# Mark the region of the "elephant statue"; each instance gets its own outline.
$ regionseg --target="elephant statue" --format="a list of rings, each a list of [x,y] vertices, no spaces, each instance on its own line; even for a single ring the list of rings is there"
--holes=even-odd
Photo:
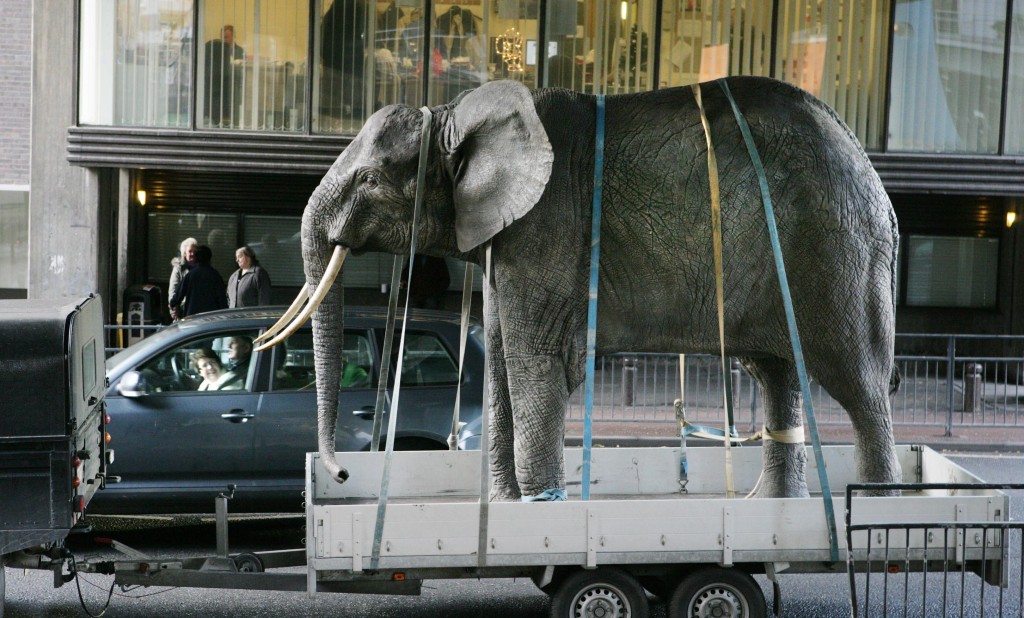
[[[487,83],[434,110],[416,251],[481,263],[489,249],[492,261],[484,288],[484,317],[489,375],[491,500],[527,500],[564,487],[563,442],[567,399],[584,378],[595,147],[596,97],[563,89],[530,89],[512,80]],[[857,476],[865,482],[897,482],[901,475],[894,447],[888,392],[900,381],[894,363],[894,307],[898,237],[896,216],[881,182],[855,136],[827,105],[791,85],[765,78],[733,77],[726,81],[747,121],[766,170],[808,373],[846,409],[855,430]],[[631,352],[718,353],[718,335],[706,140],[693,90],[688,87],[606,97],[597,353]],[[337,389],[342,364],[343,286],[329,287],[340,268],[331,253],[372,251],[409,254],[420,148],[421,110],[395,104],[376,111],[328,171],[309,200],[302,219],[302,249],[312,314],[318,383],[319,447],[324,464],[340,483],[349,475],[334,459]],[[762,388],[767,429],[776,432],[802,428],[800,389],[756,175],[723,88],[710,82],[703,87],[703,102],[717,154],[721,180],[726,354],[738,358]],[[758,497],[807,496],[805,445],[765,440]]]

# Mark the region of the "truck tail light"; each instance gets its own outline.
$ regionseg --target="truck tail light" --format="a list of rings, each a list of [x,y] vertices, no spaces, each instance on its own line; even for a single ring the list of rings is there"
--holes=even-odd
[[[104,435],[104,443],[108,445],[111,441],[111,436],[109,432],[105,432]]]
[[[104,424],[108,426],[111,422],[111,418],[109,414],[110,413],[104,413]]]
[[[76,513],[80,513],[84,512],[85,508],[85,496],[79,496],[74,499],[73,504],[73,511]]]

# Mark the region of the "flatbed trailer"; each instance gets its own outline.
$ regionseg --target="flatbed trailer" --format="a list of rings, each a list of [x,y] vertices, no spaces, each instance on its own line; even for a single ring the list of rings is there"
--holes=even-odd
[[[331,481],[314,452],[307,455],[305,549],[233,555],[218,541],[218,556],[181,560],[135,555],[126,547],[124,560],[77,563],[79,572],[113,573],[118,584],[305,591],[310,595],[326,592],[417,594],[425,580],[528,577],[552,597],[552,616],[590,615],[646,616],[649,608],[645,589],[669,602],[669,616],[764,616],[768,605],[752,574],[766,574],[775,584],[775,610],[781,609],[780,575],[807,573],[957,571],[999,587],[1006,587],[1010,531],[997,527],[1009,523],[1009,497],[926,446],[897,446],[905,481],[927,485],[888,497],[856,497],[856,515],[847,538],[848,505],[843,489],[856,481],[853,446],[825,446],[822,450],[834,492],[835,522],[841,543],[834,558],[812,451],[808,449],[808,498],[742,499],[756,482],[761,466],[761,447],[732,448],[736,497],[725,496],[724,449],[697,447],[596,448],[592,452],[590,500],[579,500],[582,448],[565,449],[570,501],[549,503],[481,502],[480,452],[394,452],[384,509],[379,499],[386,452],[338,453],[352,475],[344,485]],[[936,526],[955,530],[945,543],[936,540]],[[683,454],[690,464],[685,479],[681,475]],[[955,489],[939,489],[935,483],[954,484]],[[305,567],[275,573],[280,566]]]

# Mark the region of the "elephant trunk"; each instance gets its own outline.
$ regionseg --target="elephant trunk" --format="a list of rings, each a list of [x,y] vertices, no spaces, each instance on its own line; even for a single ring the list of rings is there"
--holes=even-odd
[[[323,465],[336,482],[344,482],[350,474],[337,462],[335,453],[339,387],[342,372],[344,323],[343,315],[344,297],[342,284],[332,285],[341,270],[341,262],[346,251],[329,240],[323,230],[329,229],[316,220],[320,217],[315,195],[304,213],[302,227],[302,252],[305,265],[306,283],[312,298],[321,298],[321,302],[313,308],[312,318],[314,355],[317,386],[318,448]]]

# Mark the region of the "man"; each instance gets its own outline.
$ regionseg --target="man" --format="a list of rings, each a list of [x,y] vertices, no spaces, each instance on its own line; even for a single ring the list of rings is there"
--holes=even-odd
[[[234,42],[234,29],[232,25],[224,25],[221,30],[221,39],[208,41],[205,45],[206,90],[204,97],[204,115],[208,117],[211,126],[232,126],[232,118],[242,100],[239,88],[242,76],[242,64],[245,59],[245,50]]]
[[[195,249],[195,263],[184,276],[181,283],[168,303],[173,307],[180,307],[179,316],[189,316],[208,311],[227,308],[226,288],[222,276],[209,264],[213,254],[208,246],[200,245]]]
[[[247,378],[252,350],[252,344],[250,338],[243,336],[232,336],[228,342],[228,352],[226,370],[228,375],[222,383],[221,390],[227,390],[244,389]]]

